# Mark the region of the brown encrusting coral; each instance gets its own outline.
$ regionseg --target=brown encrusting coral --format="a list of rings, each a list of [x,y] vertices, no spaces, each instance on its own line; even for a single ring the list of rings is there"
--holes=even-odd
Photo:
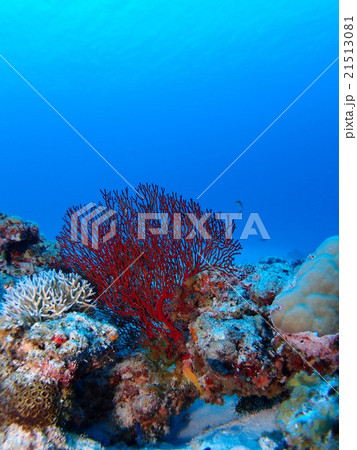
[[[18,423],[27,427],[42,426],[52,425],[56,423],[60,410],[60,394],[56,381],[33,374],[28,370],[18,369],[3,381],[0,392],[0,402],[6,422],[13,423]]]

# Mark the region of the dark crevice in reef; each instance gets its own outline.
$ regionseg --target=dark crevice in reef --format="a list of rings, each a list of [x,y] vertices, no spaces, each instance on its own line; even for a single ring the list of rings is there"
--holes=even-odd
[[[215,359],[207,359],[208,364],[214,371],[224,375],[232,375],[234,372],[234,366],[228,362]]]
[[[112,420],[113,408],[113,402],[115,390],[113,385],[109,383],[109,370],[99,369],[87,374],[82,374],[78,380],[73,385],[70,399],[71,405],[70,410],[62,416],[60,420],[64,430],[75,433],[79,435],[85,435],[92,439],[101,441],[104,445],[114,445],[119,438],[116,434]]]
[[[283,400],[284,395],[280,394],[271,398],[265,396],[251,395],[243,397],[244,396],[238,396],[235,408],[236,413],[240,416],[259,412],[266,409],[269,409],[278,404]]]
[[[7,264],[11,265],[13,260],[17,255],[21,255],[25,253],[30,247],[30,246],[38,243],[39,242],[39,238],[35,236],[30,235],[28,239],[23,241],[17,242],[11,242],[6,244],[4,251],[4,258]]]

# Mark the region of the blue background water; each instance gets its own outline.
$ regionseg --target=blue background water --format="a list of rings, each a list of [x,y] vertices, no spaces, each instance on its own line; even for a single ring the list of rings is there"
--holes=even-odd
[[[0,3],[0,53],[134,186],[141,181],[154,182],[195,199],[338,55],[338,1],[300,1],[168,0],[90,0],[19,0]],[[244,242],[244,259],[271,254],[283,255],[294,248],[306,252],[314,249],[323,239],[338,232],[338,68],[336,62],[309,91],[200,198],[201,205],[215,210],[236,211],[236,200],[243,202],[243,223],[251,211],[259,213],[271,237],[270,241],[262,241],[257,235]],[[0,114],[1,134],[0,210],[36,221],[48,238],[54,238],[61,225],[61,217],[69,205],[99,200],[99,188],[125,188],[125,182],[85,143],[50,108],[4,61],[0,60]]]

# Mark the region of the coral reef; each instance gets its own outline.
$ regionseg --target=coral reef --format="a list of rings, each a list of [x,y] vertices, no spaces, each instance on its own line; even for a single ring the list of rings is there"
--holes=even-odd
[[[338,333],[338,298],[339,260],[338,237],[331,237],[322,243],[315,253],[310,255],[298,271],[292,287],[289,287],[274,300],[271,311],[271,317],[274,324],[278,329],[286,333],[293,334],[304,332],[314,332],[321,336]]]
[[[177,415],[194,401],[198,396],[198,391],[193,385],[189,385],[184,378],[181,364],[178,363],[170,367],[155,368],[145,355],[137,354],[116,365],[113,370],[111,377],[111,384],[115,386],[114,407],[114,419],[118,426],[124,431],[123,436],[129,442],[134,443],[141,439],[148,441],[154,441],[168,433],[171,415]]]
[[[237,278],[240,284],[249,294],[250,299],[259,306],[270,305],[275,298],[282,290],[291,278],[294,273],[295,268],[292,264],[279,258],[266,258],[261,260],[256,265],[248,264],[239,267]]]
[[[56,254],[56,243],[47,241],[40,233],[38,226],[31,222],[24,221],[17,217],[7,215],[0,212],[0,284],[13,285],[16,281],[20,277],[48,269],[51,262]]]
[[[225,224],[220,220],[216,220],[210,211],[203,211],[199,205],[191,199],[187,201],[176,194],[169,194],[155,185],[140,184],[136,191],[137,195],[130,197],[128,189],[121,192],[102,192],[103,198],[101,205],[104,211],[115,211],[116,234],[112,232],[112,224],[105,220],[98,231],[98,221],[89,219],[84,233],[82,225],[74,240],[72,227],[73,217],[79,216],[88,209],[79,206],[68,210],[64,218],[64,226],[58,238],[60,249],[59,266],[78,273],[91,282],[99,294],[99,303],[115,315],[131,336],[135,336],[143,344],[173,357],[184,353],[186,325],[185,318],[195,309],[185,302],[189,296],[192,277],[210,268],[231,276],[234,272],[234,259],[239,253],[241,246],[239,242],[227,236]],[[144,214],[156,228],[151,232],[145,232]],[[204,218],[204,229],[198,222]],[[92,242],[88,243],[88,235],[92,236]],[[228,231],[233,232],[234,227]]]
[[[77,273],[68,274],[51,270],[35,273],[47,264],[35,266],[34,274],[14,283],[14,276],[6,286],[0,323],[0,448],[94,448],[124,448],[128,445],[169,448],[182,448],[242,445],[252,448],[283,449],[285,433],[289,445],[298,448],[336,448],[338,405],[335,391],[313,374],[313,367],[336,388],[337,382],[333,374],[338,365],[338,334],[321,334],[315,329],[291,333],[271,326],[277,300],[289,295],[295,287],[307,286],[319,294],[335,287],[338,250],[335,239],[328,240],[301,266],[276,258],[267,258],[254,265],[248,264],[231,269],[232,258],[240,249],[239,243],[229,244],[224,241],[206,245],[198,238],[183,242],[148,233],[146,240],[135,239],[133,224],[134,213],[155,210],[171,213],[176,206],[203,215],[198,205],[147,185],[141,187],[145,200],[129,197],[128,193],[103,193],[105,208],[121,210],[117,222],[119,235],[95,249],[80,241],[69,243],[69,224],[70,209],[61,239],[61,264]],[[200,435],[192,433],[187,447],[180,447],[159,441],[169,436],[175,415],[182,421],[183,411],[195,411],[199,403],[219,415],[225,400],[231,415]],[[23,229],[23,240],[31,241],[36,228],[3,217],[10,229],[2,232],[2,247],[12,268],[16,255],[9,242],[17,237],[15,230]],[[87,278],[104,298],[93,311],[93,292]],[[225,229],[208,221],[205,229],[222,237]],[[249,437],[241,430],[248,422],[255,432]],[[281,400],[279,422],[284,428],[278,432],[275,419]],[[99,241],[110,231],[110,225],[104,225]],[[29,245],[21,257],[34,248],[40,243]],[[191,252],[203,253],[209,264]],[[189,231],[188,222],[182,221],[183,230]],[[299,300],[308,304],[309,294]],[[148,245],[147,256],[139,256]],[[114,282],[129,265],[127,272]],[[83,432],[94,439],[83,438]],[[170,222],[169,231],[176,231]]]
[[[271,406],[280,400],[278,395],[284,392],[290,378],[303,369],[311,372],[312,365],[323,374],[333,373],[338,364],[338,349],[336,340],[324,339],[324,346],[317,350],[310,342],[310,351],[301,357],[288,342],[283,339],[269,323],[269,310],[265,302],[258,303],[250,298],[251,293],[260,290],[250,286],[243,290],[240,276],[229,279],[229,285],[217,274],[206,273],[196,276],[192,286],[191,300],[200,313],[189,322],[189,336],[186,346],[186,355],[174,364],[170,360],[154,365],[147,356],[139,354],[124,360],[115,367],[111,381],[115,388],[115,408],[114,419],[119,427],[126,431],[126,437],[131,443],[141,435],[144,440],[155,440],[167,433],[170,414],[177,414],[199,397],[210,403],[223,404],[225,395],[238,394],[243,410],[254,411]],[[257,276],[252,282],[260,283],[262,278]],[[193,382],[189,386],[188,377]]]
[[[16,324],[10,324],[3,319],[0,328],[0,344],[1,348],[0,359],[0,400],[3,413],[2,422],[10,421],[32,426],[44,426],[54,424],[59,418],[60,411],[63,419],[70,420],[73,415],[72,407],[75,383],[86,374],[104,367],[110,362],[115,352],[114,345],[118,335],[116,329],[110,325],[95,320],[82,313],[68,313],[61,318],[50,321],[34,323],[28,330]]]
[[[301,372],[291,379],[287,386],[291,389],[290,398],[282,403],[277,418],[278,422],[283,426],[283,430],[287,437],[288,443],[295,448],[299,450],[308,448],[312,450],[322,449],[333,450],[338,448],[338,422],[339,408],[338,395],[336,391],[338,387],[338,378],[336,375],[332,377],[326,377],[327,382],[321,379],[316,375],[311,375]]]
[[[65,274],[61,271],[50,270],[29,276],[23,278],[17,282],[15,286],[10,287],[4,296],[4,303],[2,309],[3,316],[9,321],[17,321],[22,322],[27,325],[37,322],[60,317],[71,310],[79,311],[84,310],[89,311],[93,309],[93,301],[94,291],[88,282],[76,274]]]
[[[2,387],[6,384],[6,378],[17,372],[30,373],[35,379],[46,380],[58,387],[61,414],[56,423],[70,423],[72,430],[78,433],[101,420],[105,420],[105,428],[111,442],[125,441],[129,444],[139,444],[156,441],[168,433],[171,417],[183,411],[199,398],[208,403],[223,404],[225,395],[235,394],[239,396],[242,411],[253,412],[275,403],[278,395],[286,390],[287,383],[298,371],[311,369],[306,360],[324,374],[332,373],[336,365],[338,348],[335,341],[324,337],[323,354],[310,342],[310,353],[304,361],[269,324],[269,312],[266,302],[258,303],[250,298],[251,293],[259,291],[253,285],[244,289],[240,277],[232,277],[227,281],[215,273],[206,272],[193,277],[188,302],[195,310],[194,314],[187,314],[188,333],[186,337],[185,354],[174,361],[147,348],[145,352],[130,354],[111,367],[118,355],[116,343],[120,341],[117,328],[80,313],[67,313],[61,318],[35,323],[28,329],[7,321],[0,329]],[[54,424],[50,414],[48,421],[42,422],[44,427]],[[257,277],[251,281],[259,284],[263,278]],[[11,398],[6,397],[7,403],[11,404]],[[57,404],[54,399],[53,410]]]
[[[338,336],[319,338],[315,336],[294,336],[295,341],[289,342],[284,335],[279,334],[271,325],[269,319],[269,309],[264,302],[257,304],[255,295],[250,293],[259,291],[251,285],[243,290],[241,277],[232,278],[225,284],[220,277],[210,275],[208,283],[205,275],[197,277],[194,287],[197,293],[197,303],[200,315],[191,322],[189,327],[191,338],[187,347],[192,363],[193,370],[197,377],[205,395],[206,400],[212,402],[220,402],[223,394],[236,394],[240,396],[257,395],[271,397],[285,390],[287,381],[296,373],[303,369],[311,372],[311,365],[324,374],[331,374],[338,366]],[[261,283],[262,277],[256,277],[251,283]]]

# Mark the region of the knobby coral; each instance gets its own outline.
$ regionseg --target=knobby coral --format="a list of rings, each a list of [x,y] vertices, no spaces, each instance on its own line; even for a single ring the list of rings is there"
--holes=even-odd
[[[58,417],[60,406],[60,398],[57,384],[52,380],[42,378],[29,372],[18,370],[8,377],[2,384],[0,403],[6,414],[6,420],[12,422],[16,422],[26,426],[41,425],[43,426],[55,423]]]
[[[339,271],[339,258],[338,237],[331,237],[322,243],[315,253],[309,256],[297,273],[295,285],[287,289],[276,297],[272,305],[271,315],[274,325],[285,333],[316,332],[320,336],[338,333]]]
[[[100,304],[112,312],[130,331],[134,331],[140,343],[147,344],[160,351],[166,351],[168,355],[182,352],[185,330],[185,319],[187,312],[195,309],[183,300],[188,297],[192,278],[199,273],[211,268],[227,275],[234,273],[233,263],[241,248],[239,242],[226,235],[234,232],[234,226],[227,231],[223,221],[215,219],[210,211],[203,211],[198,203],[191,200],[187,201],[174,193],[170,195],[156,185],[140,184],[136,191],[138,195],[130,196],[127,189],[121,192],[102,192],[103,199],[100,205],[103,209],[102,224],[98,233],[98,217],[91,213],[82,219],[80,229],[73,237],[73,219],[89,211],[81,206],[70,208],[65,215],[63,228],[58,238],[60,246],[60,266],[79,273],[93,284],[98,291]],[[139,214],[151,214],[147,218],[155,229],[145,233],[145,222],[140,222]],[[113,222],[104,221],[107,210],[115,211],[116,233],[113,233]],[[88,233],[93,239],[88,244]],[[195,227],[193,217],[197,218]],[[202,229],[203,221],[206,234]],[[200,229],[200,234],[195,228]]]
[[[2,313],[4,317],[10,321],[21,321],[28,325],[46,320],[50,318],[58,318],[70,310],[80,311],[93,309],[93,298],[94,292],[88,281],[82,279],[79,275],[72,273],[66,274],[61,271],[50,270],[22,278],[17,283],[14,287],[10,287],[4,295],[4,300]]]

